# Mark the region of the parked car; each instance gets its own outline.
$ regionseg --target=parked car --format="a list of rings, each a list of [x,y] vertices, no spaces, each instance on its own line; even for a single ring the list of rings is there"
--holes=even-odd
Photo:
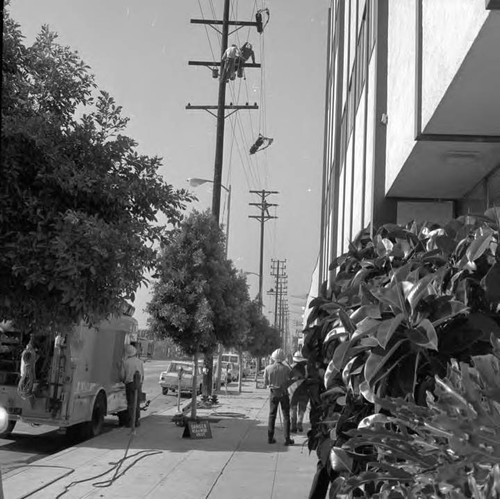
[[[159,383],[162,389],[162,394],[167,395],[169,391],[176,392],[179,388],[179,376],[180,378],[180,389],[181,393],[192,393],[193,363],[188,361],[171,361],[167,369],[160,374]],[[198,389],[197,391],[200,395],[202,391],[202,376],[201,365],[198,365],[197,379]]]

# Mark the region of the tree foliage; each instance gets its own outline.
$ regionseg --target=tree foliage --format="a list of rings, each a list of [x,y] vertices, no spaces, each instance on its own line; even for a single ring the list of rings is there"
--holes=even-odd
[[[491,490],[500,495],[498,457],[500,426],[498,419],[498,341],[500,337],[500,248],[498,219],[479,216],[467,216],[452,221],[442,227],[436,225],[382,226],[372,238],[367,230],[360,232],[347,251],[330,264],[337,271],[329,292],[312,301],[303,351],[310,361],[324,367],[323,420],[309,440],[309,449],[316,449],[332,483],[330,494],[347,493],[381,497],[492,497]]]
[[[151,325],[153,330],[162,335],[171,337],[189,355],[200,353],[212,353],[218,341],[227,347],[234,346],[239,334],[246,326],[245,306],[249,299],[245,278],[238,275],[231,262],[225,257],[224,234],[209,211],[202,213],[194,211],[183,221],[178,229],[172,231],[161,252],[157,274],[158,280],[154,285],[152,299],[148,305],[148,311],[151,315]]]
[[[266,317],[262,315],[258,301],[253,301],[248,304],[247,310],[248,316],[248,329],[242,339],[241,346],[241,351],[248,351],[254,357],[262,357],[270,354],[276,349],[280,347],[281,342],[278,330],[270,325]]]
[[[139,154],[134,140],[122,134],[128,122],[111,96],[104,91],[98,92],[89,68],[74,51],[57,43],[57,35],[44,26],[32,46],[24,46],[21,28],[5,13],[3,32],[0,197],[0,317],[12,319],[26,327],[42,329],[55,324],[70,323],[83,317],[95,320],[121,309],[125,300],[133,300],[137,287],[146,280],[144,275],[156,262],[155,242],[161,240],[164,229],[157,224],[157,213],[164,214],[168,223],[177,224],[191,195],[166,183],[158,172],[162,159]]]

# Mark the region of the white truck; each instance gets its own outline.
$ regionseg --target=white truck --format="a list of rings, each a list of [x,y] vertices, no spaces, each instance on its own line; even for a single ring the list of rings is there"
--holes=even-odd
[[[120,381],[120,370],[125,346],[137,330],[137,321],[128,315],[103,321],[93,328],[81,324],[67,331],[39,336],[31,336],[19,331],[0,325],[0,406],[8,413],[8,427],[3,431],[2,436],[12,432],[17,421],[55,426],[67,429],[67,434],[79,439],[91,438],[101,433],[105,415],[115,414],[123,422],[127,407],[124,384]]]

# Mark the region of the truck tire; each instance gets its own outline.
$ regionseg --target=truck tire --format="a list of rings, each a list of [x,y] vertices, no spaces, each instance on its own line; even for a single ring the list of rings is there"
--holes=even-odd
[[[98,436],[102,431],[104,423],[104,418],[106,414],[106,400],[104,395],[101,391],[97,397],[95,401],[94,406],[92,413],[92,420],[87,423],[86,424],[87,435],[86,438],[92,438]]]
[[[6,429],[2,432],[0,432],[0,438],[4,438],[10,435],[12,432],[17,422],[16,420],[9,420]]]
[[[166,387],[162,387],[162,393],[163,395],[167,395],[168,393],[168,388]]]

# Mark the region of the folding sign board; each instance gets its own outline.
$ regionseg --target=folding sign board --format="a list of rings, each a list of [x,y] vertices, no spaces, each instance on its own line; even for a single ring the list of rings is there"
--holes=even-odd
[[[203,439],[212,438],[211,428],[208,420],[200,420],[198,421],[187,421],[182,437],[183,438],[199,439]]]

